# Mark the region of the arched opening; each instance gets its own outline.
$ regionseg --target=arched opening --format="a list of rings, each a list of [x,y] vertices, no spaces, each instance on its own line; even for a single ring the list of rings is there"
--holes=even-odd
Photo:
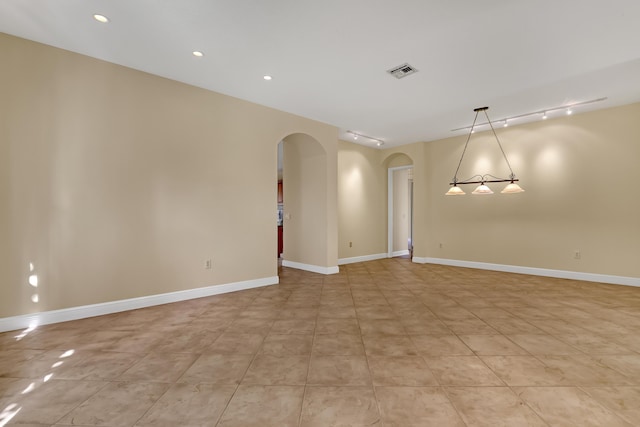
[[[284,230],[284,208],[283,204],[284,200],[283,195],[283,169],[284,141],[279,141],[277,148],[277,226],[278,230],[277,235],[278,242],[277,243],[277,251],[278,267],[280,267],[283,254],[284,242],[283,236]]]
[[[282,266],[295,268],[327,274],[337,272],[328,266],[327,231],[328,227],[327,208],[327,154],[323,146],[314,138],[306,134],[296,133],[282,138],[282,170],[281,181],[282,195],[278,211],[282,216],[282,244]]]
[[[405,256],[413,257],[413,160],[404,153],[395,153],[385,159],[383,163],[388,172],[388,184],[387,188],[388,194],[387,249],[388,257]]]

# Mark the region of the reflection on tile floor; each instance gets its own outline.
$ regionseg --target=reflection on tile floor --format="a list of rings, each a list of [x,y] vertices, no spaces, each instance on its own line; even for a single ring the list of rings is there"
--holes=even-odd
[[[389,259],[342,266],[340,274],[328,276],[282,268],[279,285],[36,328],[18,340],[19,331],[0,334],[0,425],[33,426],[279,426],[627,426],[640,425],[640,288],[626,287],[433,265],[417,265],[406,259]]]

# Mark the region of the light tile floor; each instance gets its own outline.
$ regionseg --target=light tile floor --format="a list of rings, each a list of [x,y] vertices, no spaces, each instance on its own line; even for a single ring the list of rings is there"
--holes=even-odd
[[[567,426],[640,426],[640,289],[627,287],[413,263],[406,259],[392,259],[342,266],[340,274],[327,276],[282,268],[280,285],[42,327],[17,340],[21,330],[0,335],[0,424],[31,426],[261,426]]]

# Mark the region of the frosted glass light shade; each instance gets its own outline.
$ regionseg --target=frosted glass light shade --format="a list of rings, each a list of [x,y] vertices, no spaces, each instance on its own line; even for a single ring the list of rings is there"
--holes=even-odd
[[[466,194],[460,187],[456,186],[452,186],[445,195],[451,196],[452,195],[464,195]]]
[[[508,184],[501,192],[502,193],[508,194],[524,192],[525,190],[520,187],[517,183],[513,183]]]
[[[493,194],[493,191],[487,186],[483,184],[481,184],[471,193],[478,195],[476,194],[482,195]]]

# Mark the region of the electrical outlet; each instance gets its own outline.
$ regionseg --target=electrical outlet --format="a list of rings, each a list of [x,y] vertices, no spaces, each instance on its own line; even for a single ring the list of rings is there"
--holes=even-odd
[[[207,269],[212,269],[212,259],[206,259],[204,264],[204,268]]]
[[[444,248],[444,244],[443,243],[439,243],[439,247],[440,249]]]
[[[351,249],[352,245],[352,241],[349,242],[349,246]]]
[[[575,250],[574,253],[574,259],[581,259],[581,252],[579,250]]]

